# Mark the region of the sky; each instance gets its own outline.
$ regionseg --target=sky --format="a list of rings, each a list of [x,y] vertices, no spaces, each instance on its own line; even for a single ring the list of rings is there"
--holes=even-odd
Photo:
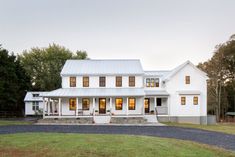
[[[215,46],[228,40],[231,35],[235,33],[235,0],[136,0],[0,0],[0,43],[2,47],[17,54],[22,53],[23,50],[28,50],[33,47],[46,47],[50,44],[55,43],[65,47],[73,51],[80,50],[85,50],[91,59],[140,59],[145,70],[169,70],[186,61],[189,60],[196,64],[208,60],[213,54]]]

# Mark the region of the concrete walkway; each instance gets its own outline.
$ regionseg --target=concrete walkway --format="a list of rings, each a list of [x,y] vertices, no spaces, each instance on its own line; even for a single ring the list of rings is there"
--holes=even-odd
[[[16,126],[0,126],[0,134],[22,133],[31,132],[45,132],[68,133],[72,133],[95,134],[120,134],[139,135],[143,135],[161,137],[172,138],[192,141],[207,144],[212,145],[231,150],[235,151],[235,135],[203,130],[197,129],[168,126],[126,126],[104,125],[18,125]]]

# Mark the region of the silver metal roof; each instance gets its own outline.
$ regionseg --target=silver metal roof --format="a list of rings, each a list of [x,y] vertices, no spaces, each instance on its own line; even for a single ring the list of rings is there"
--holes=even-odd
[[[144,90],[146,96],[169,96],[169,93],[167,91],[163,90]]]
[[[61,72],[61,75],[103,75],[101,74],[110,75],[118,75],[116,74],[123,75],[132,75],[130,74],[136,75],[140,75],[144,74],[144,73],[140,60],[134,59],[130,59],[126,60],[124,59],[114,60],[111,59],[107,60],[67,60]]]
[[[143,88],[62,88],[55,90],[47,93],[47,94],[44,95],[44,97],[83,97],[88,96],[86,97],[100,96],[98,97],[107,96],[144,96],[145,94]]]
[[[27,92],[25,96],[24,101],[43,101],[42,96],[46,94],[48,92],[34,91],[29,91],[31,92]],[[33,97],[33,94],[39,94],[39,96],[37,97]]]
[[[143,71],[145,72],[145,76],[158,76],[163,77],[170,73],[172,71]]]

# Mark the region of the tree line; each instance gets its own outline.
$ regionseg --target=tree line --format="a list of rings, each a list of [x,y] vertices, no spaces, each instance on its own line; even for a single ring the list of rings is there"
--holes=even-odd
[[[56,44],[52,44],[47,47],[43,48],[35,47],[24,51],[17,56],[5,49],[0,45],[0,111],[13,111],[21,113],[22,116],[24,112],[24,98],[27,91],[49,91],[54,90],[61,87],[61,80],[60,73],[62,68],[64,64],[67,59],[88,59],[88,55],[86,51],[78,51],[74,52],[62,46]]]
[[[225,117],[225,113],[229,111],[231,112],[235,112],[235,35],[232,35],[229,39],[229,40],[224,43],[217,45],[213,54],[212,58],[207,61],[203,63],[198,63],[198,67],[207,73],[209,77],[207,89],[208,89],[207,97],[208,101],[208,114],[212,114],[217,116],[217,120],[226,118]]]

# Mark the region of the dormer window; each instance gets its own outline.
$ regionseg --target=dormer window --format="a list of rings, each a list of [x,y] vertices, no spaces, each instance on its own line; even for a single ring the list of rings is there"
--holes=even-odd
[[[190,84],[190,76],[185,76],[185,84]]]
[[[32,94],[34,98],[35,97],[39,97],[39,94]]]
[[[76,87],[76,77],[70,77],[70,87]]]

